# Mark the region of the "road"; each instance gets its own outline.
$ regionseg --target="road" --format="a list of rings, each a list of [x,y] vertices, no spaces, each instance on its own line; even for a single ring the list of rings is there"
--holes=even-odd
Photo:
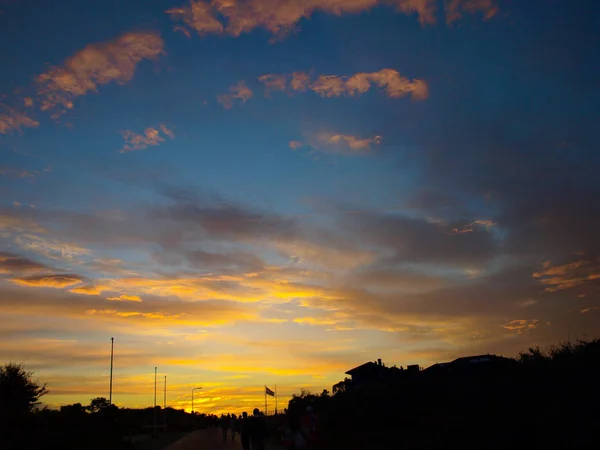
[[[240,437],[239,434],[236,434],[236,440],[232,442],[229,432],[227,443],[223,444],[221,429],[215,429],[199,430],[191,433],[179,440],[166,447],[165,450],[240,450],[241,446],[239,441]]]

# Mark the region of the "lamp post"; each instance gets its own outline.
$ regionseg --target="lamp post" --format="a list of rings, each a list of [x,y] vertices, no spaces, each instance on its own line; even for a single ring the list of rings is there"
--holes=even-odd
[[[197,390],[202,389],[202,387],[196,387],[192,389],[192,416],[194,413],[194,391]]]

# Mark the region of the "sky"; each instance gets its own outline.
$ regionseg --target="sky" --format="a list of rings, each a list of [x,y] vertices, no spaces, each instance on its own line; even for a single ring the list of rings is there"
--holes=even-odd
[[[169,406],[191,410],[192,388],[197,412],[237,412],[263,406],[264,385],[278,389],[280,406],[303,388],[318,393],[344,378],[346,370],[380,357],[387,365],[431,364],[482,352],[513,356],[532,346],[599,337],[600,325],[600,197],[598,131],[600,123],[600,2],[593,0],[180,0],[78,1],[0,0],[0,314],[0,362],[21,362],[49,387],[43,402],[52,407],[108,395],[111,336],[115,338],[114,401],[118,406],[145,407],[153,404],[154,366],[158,370],[160,399],[166,374]]]

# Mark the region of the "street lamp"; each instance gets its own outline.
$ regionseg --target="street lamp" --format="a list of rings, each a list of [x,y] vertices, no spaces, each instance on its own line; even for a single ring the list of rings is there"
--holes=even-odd
[[[202,389],[202,387],[196,387],[192,389],[192,416],[194,413],[194,391],[197,390]]]

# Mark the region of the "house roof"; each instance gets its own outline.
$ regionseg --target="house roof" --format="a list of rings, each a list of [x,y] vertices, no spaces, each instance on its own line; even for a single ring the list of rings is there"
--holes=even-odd
[[[423,370],[430,372],[441,369],[448,369],[453,366],[463,366],[467,364],[485,363],[492,362],[507,362],[511,359],[500,356],[488,354],[483,355],[478,355],[463,357],[458,358],[450,362],[441,363],[437,363]]]
[[[508,359],[497,355],[486,354],[484,355],[480,355],[464,357],[458,358],[451,362],[451,364],[477,363],[483,362],[500,361]]]
[[[387,368],[384,366],[380,366],[376,363],[370,361],[347,371],[345,374],[351,375],[355,373],[361,372],[367,370],[372,371],[374,367],[376,367]]]

